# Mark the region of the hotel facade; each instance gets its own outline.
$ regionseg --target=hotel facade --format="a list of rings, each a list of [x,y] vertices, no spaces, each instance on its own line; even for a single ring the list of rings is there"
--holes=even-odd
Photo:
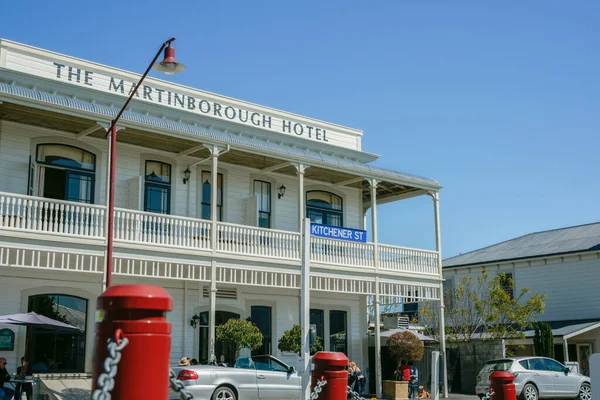
[[[183,356],[204,360],[210,355],[214,327],[231,318],[251,318],[265,335],[260,353],[270,353],[292,365],[301,365],[298,356],[278,351],[277,340],[301,318],[302,221],[308,217],[312,224],[308,255],[310,262],[310,320],[328,351],[341,351],[363,368],[368,366],[368,301],[393,302],[440,301],[441,265],[439,222],[435,223],[437,250],[424,250],[377,242],[377,212],[367,228],[365,215],[379,204],[429,195],[437,222],[440,186],[436,181],[369,165],[379,156],[362,151],[360,131],[148,77],[118,124],[114,225],[113,284],[148,284],[162,286],[174,299],[174,308],[167,316],[172,325],[171,364]],[[107,237],[107,180],[109,149],[106,130],[140,76],[132,73],[2,39],[0,48],[0,315],[35,311],[60,318],[83,329],[81,335],[32,329],[27,357],[46,372],[91,372],[96,314],[95,299],[104,290]],[[25,351],[26,327],[0,326],[14,333],[14,348],[0,351],[13,367]],[[215,355],[232,356],[218,343],[214,343]]]

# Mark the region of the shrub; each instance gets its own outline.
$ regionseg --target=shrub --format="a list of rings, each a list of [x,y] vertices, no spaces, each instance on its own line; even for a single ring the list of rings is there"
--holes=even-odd
[[[424,354],[424,345],[414,334],[408,331],[394,333],[390,336],[387,341],[388,348],[393,359],[398,363],[402,360],[412,363],[421,360]]]
[[[295,324],[290,330],[285,331],[283,335],[279,340],[278,344],[278,348],[280,351],[297,353],[296,354],[301,357],[301,345],[302,341],[301,332],[301,327],[299,324]],[[313,355],[317,352],[323,350],[322,341],[320,337],[316,336],[315,341],[310,350],[310,354]]]

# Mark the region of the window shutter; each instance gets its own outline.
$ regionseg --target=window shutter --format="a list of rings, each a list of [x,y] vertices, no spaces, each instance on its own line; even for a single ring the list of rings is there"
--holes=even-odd
[[[258,196],[250,196],[244,200],[244,220],[243,224],[249,226],[258,226]]]
[[[142,176],[138,176],[127,180],[126,191],[126,208],[134,210],[142,210],[142,203],[143,183]]]

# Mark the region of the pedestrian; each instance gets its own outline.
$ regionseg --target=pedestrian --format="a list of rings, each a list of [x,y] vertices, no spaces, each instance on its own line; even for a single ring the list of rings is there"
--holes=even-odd
[[[21,382],[17,383],[15,391],[15,398],[20,400],[23,391],[26,395],[27,400],[32,400],[33,387],[32,383],[25,383]],[[27,376],[31,376],[32,372],[31,367],[26,358],[22,356],[21,361],[21,366],[17,368],[17,377],[20,379],[26,379]]]
[[[13,398],[14,392],[11,388],[4,388],[4,383],[10,381],[10,375],[6,369],[7,361],[5,358],[0,358],[0,399],[4,399],[8,400]]]
[[[188,366],[192,363],[191,362],[190,358],[186,357],[183,357],[179,360],[178,365],[181,366]]]
[[[409,396],[411,400],[413,400],[417,398],[419,393],[419,373],[418,368],[414,365],[412,365],[410,369],[410,381],[409,385],[410,389],[410,394]]]
[[[356,384],[357,380],[357,376],[352,365],[352,364],[356,365],[353,363],[349,363],[347,367],[348,377],[348,387],[353,391],[355,391]],[[348,396],[350,396],[349,393]]]
[[[350,364],[353,369],[354,373],[356,377],[356,383],[357,391],[361,396],[363,392],[365,384],[365,379],[364,375],[361,370],[356,364],[355,362],[351,362]]]

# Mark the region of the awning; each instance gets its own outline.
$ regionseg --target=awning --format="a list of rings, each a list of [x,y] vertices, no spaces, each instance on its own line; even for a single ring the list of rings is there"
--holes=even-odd
[[[553,336],[557,337],[561,337],[564,339],[569,339],[594,329],[600,328],[600,320],[589,320],[587,321],[555,321],[547,322],[550,326],[552,328]],[[524,332],[526,338],[533,338],[535,335],[535,329],[532,330],[528,330]]]
[[[307,165],[317,166],[360,176],[371,179],[383,180],[420,189],[438,191],[441,187],[438,182],[432,179],[399,172],[366,164],[348,159],[296,147],[292,147],[231,133],[221,132],[181,122],[130,111],[125,111],[120,120],[125,127],[129,124],[163,130],[198,138],[204,141],[218,145],[228,145],[239,149],[303,163]],[[89,102],[82,100],[0,82],[0,98],[9,101],[18,101],[22,104],[32,107],[49,106],[69,114],[76,112],[101,120],[109,121],[116,116],[118,109],[100,104]]]

